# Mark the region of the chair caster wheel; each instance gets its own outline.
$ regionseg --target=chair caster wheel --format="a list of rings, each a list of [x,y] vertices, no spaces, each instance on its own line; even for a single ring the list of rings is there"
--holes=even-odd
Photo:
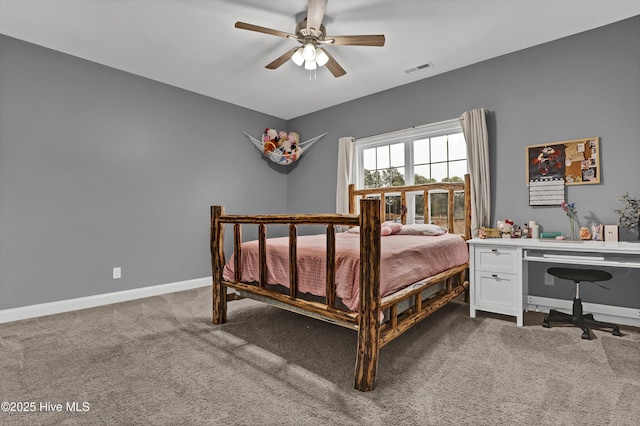
[[[621,332],[619,330],[615,329],[612,331],[612,335],[617,336],[622,336]]]
[[[581,338],[586,340],[590,340],[590,335],[588,331],[584,332],[583,331],[583,335],[582,333]]]

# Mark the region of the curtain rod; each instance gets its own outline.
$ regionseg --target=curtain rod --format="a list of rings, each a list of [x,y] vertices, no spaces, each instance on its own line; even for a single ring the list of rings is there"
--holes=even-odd
[[[401,133],[411,129],[418,129],[431,126],[443,125],[455,122],[459,122],[460,118],[446,120],[434,123],[425,124],[414,126],[404,129],[396,130],[384,133],[365,136],[353,138],[356,140],[359,139],[373,138],[372,137],[388,136]]]

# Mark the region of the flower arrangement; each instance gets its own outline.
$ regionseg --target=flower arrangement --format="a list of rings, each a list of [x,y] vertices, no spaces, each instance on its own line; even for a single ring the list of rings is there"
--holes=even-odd
[[[562,208],[565,212],[568,217],[570,222],[571,232],[571,239],[576,239],[576,232],[577,214],[577,210],[575,206],[575,202],[573,203],[568,203],[564,200],[561,205]]]
[[[639,223],[640,215],[640,198],[631,198],[627,192],[618,199],[624,202],[624,207],[617,209],[613,210],[620,215],[619,219],[618,224],[630,230],[634,228],[638,227]],[[638,237],[640,240],[640,233]]]

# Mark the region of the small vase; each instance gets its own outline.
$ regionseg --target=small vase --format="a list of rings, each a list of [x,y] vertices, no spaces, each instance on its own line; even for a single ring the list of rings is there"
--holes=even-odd
[[[575,220],[574,218],[570,216],[569,218],[570,222],[571,232],[571,239],[573,240],[577,239],[576,229],[576,225]]]

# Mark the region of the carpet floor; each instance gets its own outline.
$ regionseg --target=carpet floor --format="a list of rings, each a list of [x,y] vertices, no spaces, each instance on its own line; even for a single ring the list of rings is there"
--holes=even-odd
[[[622,326],[622,338],[597,329],[591,341],[582,340],[578,328],[562,326],[542,328],[542,313],[525,313],[525,327],[517,327],[513,318],[487,314],[470,319],[467,305],[456,300],[381,349],[375,391],[364,393],[352,389],[357,336],[353,331],[248,300],[229,302],[228,323],[220,326],[211,325],[211,288],[204,288],[0,325],[0,392],[2,403],[0,425],[469,425],[640,425],[640,329]]]

